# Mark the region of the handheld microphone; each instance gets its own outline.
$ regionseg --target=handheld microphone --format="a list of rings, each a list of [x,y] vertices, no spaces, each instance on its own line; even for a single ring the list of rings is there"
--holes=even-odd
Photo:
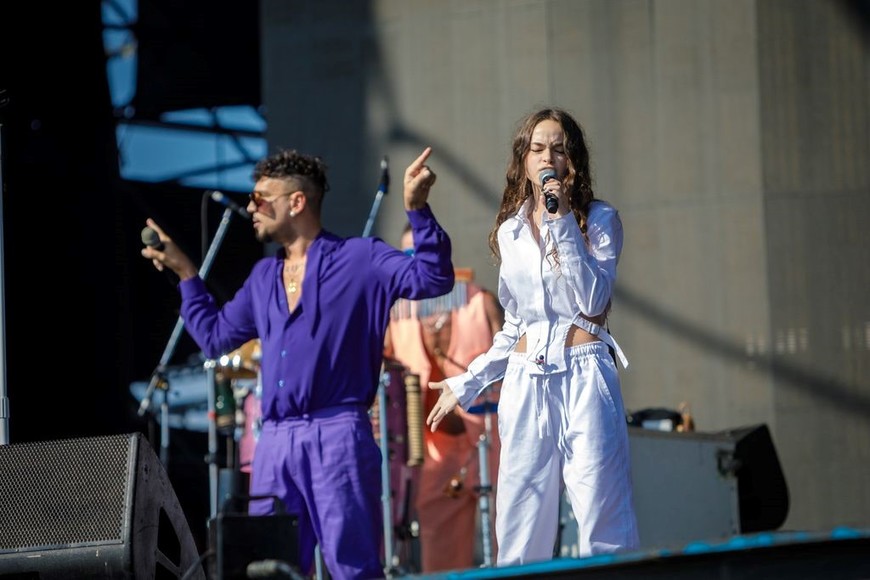
[[[165,245],[159,238],[159,236],[155,230],[146,226],[141,233],[141,239],[143,244],[156,250],[162,252],[165,250]],[[178,275],[168,268],[164,268],[163,271],[167,279],[171,285],[176,286],[180,282]]]
[[[143,244],[162,252],[165,248],[164,244],[159,238],[159,236],[155,230],[147,226],[141,231],[141,239]]]
[[[556,213],[558,209],[558,198],[553,193],[545,192],[545,203],[547,211],[552,214]],[[539,179],[542,189],[549,180],[556,180],[556,173],[554,169],[549,168],[542,170],[539,174]]]
[[[382,169],[381,177],[378,189],[381,193],[386,194],[388,191],[390,180],[389,172],[388,167],[388,158],[385,154],[381,162],[381,171]]]
[[[210,195],[212,199],[230,209],[241,217],[247,220],[251,220],[251,216],[247,211],[221,192],[216,190],[213,190]]]

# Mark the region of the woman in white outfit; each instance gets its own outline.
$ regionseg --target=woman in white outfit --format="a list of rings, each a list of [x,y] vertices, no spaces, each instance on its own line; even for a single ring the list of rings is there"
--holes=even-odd
[[[590,175],[589,153],[581,126],[564,110],[549,107],[523,118],[514,139],[502,202],[490,238],[490,247],[500,264],[498,297],[505,311],[505,324],[495,337],[491,348],[471,362],[467,372],[428,385],[442,393],[426,419],[432,430],[458,405],[465,409],[487,385],[502,378],[498,422],[501,450],[498,483],[496,531],[499,567],[553,558],[563,481],[578,525],[581,556],[638,548],[637,524],[633,504],[628,433],[615,358],[627,366],[622,350],[605,329],[623,238],[620,216],[613,206],[594,197]]]

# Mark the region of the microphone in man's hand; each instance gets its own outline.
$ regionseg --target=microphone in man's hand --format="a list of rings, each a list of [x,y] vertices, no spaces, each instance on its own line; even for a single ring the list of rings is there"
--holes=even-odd
[[[147,226],[141,231],[141,239],[143,244],[161,252],[166,248],[163,243],[159,238],[159,236],[155,230]]]
[[[143,244],[156,250],[162,252],[165,250],[165,245],[159,238],[159,236],[155,230],[147,226],[141,231],[141,239]],[[169,282],[175,287],[179,282],[179,278],[177,274],[171,270],[164,267],[163,270]]]
[[[545,192],[545,203],[547,211],[552,214],[556,213],[558,209],[558,197],[554,194],[549,192]],[[542,170],[539,174],[539,179],[542,189],[549,180],[556,180],[556,173],[554,169],[549,168]]]
[[[231,210],[241,217],[247,220],[251,220],[251,215],[244,209],[220,191],[215,190],[210,193],[211,199],[223,205]]]

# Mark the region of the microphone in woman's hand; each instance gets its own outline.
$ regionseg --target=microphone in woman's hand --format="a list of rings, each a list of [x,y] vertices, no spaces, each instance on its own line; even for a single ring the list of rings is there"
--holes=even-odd
[[[556,213],[558,209],[558,199],[556,195],[550,192],[545,192],[545,203],[547,211],[552,214]],[[556,180],[556,173],[554,169],[548,168],[543,170],[539,174],[539,180],[543,189],[546,183],[551,180]]]

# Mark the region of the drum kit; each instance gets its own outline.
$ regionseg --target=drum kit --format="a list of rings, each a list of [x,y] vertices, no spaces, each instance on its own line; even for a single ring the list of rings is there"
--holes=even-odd
[[[249,474],[254,448],[259,437],[261,412],[259,403],[261,398],[260,363],[262,356],[261,344],[258,338],[249,341],[236,350],[218,359],[216,369],[217,383],[216,387],[215,416],[218,430],[224,433],[232,433],[234,442],[238,444],[238,454],[234,457],[236,465],[242,473]]]
[[[199,363],[168,367],[161,372],[157,388],[154,392],[154,402],[163,410],[153,416],[162,428],[209,433],[209,438],[210,498],[211,516],[216,515],[220,503],[232,498],[242,482],[241,474],[249,474],[251,460],[259,431],[261,384],[259,374],[261,351],[259,339],[253,339],[234,351],[215,360],[200,359]],[[141,402],[148,393],[149,383],[138,380],[130,385],[131,394]],[[218,455],[222,446],[227,458],[220,462]],[[223,436],[225,443],[220,445],[219,436]]]
[[[253,340],[215,362],[215,384],[213,388],[215,396],[214,418],[219,432],[226,433],[239,429],[245,430],[244,436],[250,438],[252,428],[246,416],[259,395],[258,372],[260,353],[258,341]],[[205,433],[208,429],[209,415],[208,402],[209,382],[207,370],[208,360],[195,363],[168,367],[162,375],[160,386],[155,393],[154,402],[159,405],[167,404],[169,409],[169,428]],[[145,395],[148,385],[147,381],[136,381],[130,384],[130,392],[140,403]]]

